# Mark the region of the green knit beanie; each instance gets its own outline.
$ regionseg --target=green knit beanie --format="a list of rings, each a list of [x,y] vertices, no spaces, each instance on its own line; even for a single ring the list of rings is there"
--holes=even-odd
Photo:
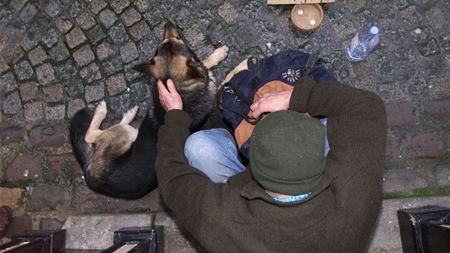
[[[307,193],[319,184],[325,168],[324,146],[325,138],[325,130],[323,124],[318,120],[297,112],[288,110],[284,110],[271,113],[258,123],[254,129],[250,142],[250,169],[255,180],[265,189],[273,192],[290,195],[297,195]]]

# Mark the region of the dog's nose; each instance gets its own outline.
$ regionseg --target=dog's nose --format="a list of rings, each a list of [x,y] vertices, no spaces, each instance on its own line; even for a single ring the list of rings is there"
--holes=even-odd
[[[174,24],[169,21],[169,22],[166,23],[164,27],[165,31],[164,32],[164,39],[168,39],[176,37],[180,37],[178,32]]]

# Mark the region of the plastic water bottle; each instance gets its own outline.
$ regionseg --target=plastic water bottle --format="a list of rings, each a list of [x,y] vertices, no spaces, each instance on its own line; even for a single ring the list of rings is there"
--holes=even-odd
[[[350,45],[347,48],[347,58],[351,61],[355,62],[364,60],[373,49],[378,45],[380,37],[379,36],[379,29],[376,25],[371,27],[363,27],[355,36],[351,41]]]

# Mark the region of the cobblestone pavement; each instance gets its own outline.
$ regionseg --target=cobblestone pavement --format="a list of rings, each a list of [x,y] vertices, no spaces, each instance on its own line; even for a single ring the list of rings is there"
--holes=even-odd
[[[108,125],[134,104],[139,103],[138,118],[142,118],[150,105],[149,78],[130,70],[130,66],[150,59],[162,37],[164,23],[170,20],[179,28],[183,36],[200,58],[204,58],[222,44],[230,47],[228,58],[213,70],[219,81],[236,65],[248,56],[268,56],[285,49],[297,49],[310,53],[317,50],[333,70],[334,75],[340,82],[377,93],[385,100],[389,125],[385,182],[386,198],[393,198],[450,195],[450,50],[450,0],[338,0],[334,3],[324,4],[324,20],[317,31],[304,33],[294,29],[290,21],[290,13],[293,5],[267,5],[264,0],[241,1],[233,0],[190,1],[68,0],[0,0],[0,89],[1,107],[0,130],[1,143],[0,166],[0,205],[10,205],[14,210],[15,221],[8,235],[22,229],[61,228],[73,215],[126,213],[152,213],[160,215],[162,225],[169,219],[156,191],[137,201],[116,200],[92,193],[86,188],[68,142],[68,122],[77,110],[106,100],[109,111],[106,121]],[[344,48],[361,26],[377,24],[381,30],[381,43],[364,62],[351,63],[345,58]],[[168,252],[184,252],[179,249]]]

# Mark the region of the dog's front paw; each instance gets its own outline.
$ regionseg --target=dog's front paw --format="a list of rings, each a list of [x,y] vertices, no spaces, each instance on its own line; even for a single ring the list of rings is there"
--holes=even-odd
[[[98,115],[99,118],[103,120],[106,116],[107,112],[107,108],[106,103],[103,99],[103,102],[102,100],[96,108],[95,111],[95,115]]]
[[[216,56],[218,60],[219,61],[220,61],[224,60],[227,56],[229,49],[227,46],[223,46],[221,47],[216,49],[214,53],[214,54],[218,54]]]
[[[138,110],[138,106],[136,106],[126,112],[123,116],[123,117],[120,123],[123,124],[130,124],[134,118]]]

